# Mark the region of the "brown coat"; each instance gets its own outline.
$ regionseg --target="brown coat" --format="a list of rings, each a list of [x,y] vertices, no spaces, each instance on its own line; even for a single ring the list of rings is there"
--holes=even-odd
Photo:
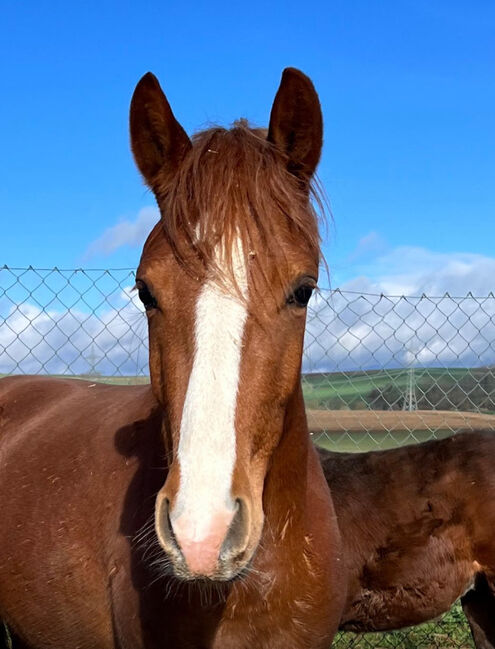
[[[348,597],[341,624],[341,629],[359,631],[391,630],[431,620],[447,610],[460,596],[478,646],[490,648],[495,646],[495,443],[495,434],[478,432],[461,434],[442,440],[387,451],[352,454],[319,450],[326,478],[331,489],[342,535],[348,579]]]

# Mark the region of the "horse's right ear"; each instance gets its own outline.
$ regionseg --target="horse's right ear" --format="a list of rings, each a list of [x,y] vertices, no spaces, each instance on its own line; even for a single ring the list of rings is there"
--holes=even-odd
[[[280,86],[277,92],[271,112],[268,135],[268,140],[274,144],[287,155],[287,169],[304,181],[309,181],[314,173],[320,157],[323,137],[323,126],[321,109],[317,93],[310,79],[299,70],[292,68],[286,68],[283,73]]]
[[[155,76],[149,72],[141,78],[136,87],[131,101],[130,112],[130,127],[131,147],[136,163],[148,186],[156,193],[160,182],[165,177],[173,175],[183,158],[191,147],[191,142],[185,131],[175,118],[168,102]]]

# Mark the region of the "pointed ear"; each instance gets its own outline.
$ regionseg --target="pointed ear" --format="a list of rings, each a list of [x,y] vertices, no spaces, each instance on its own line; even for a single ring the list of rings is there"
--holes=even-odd
[[[148,186],[156,193],[159,181],[163,179],[163,174],[170,176],[176,171],[180,163],[190,148],[191,143],[185,131],[175,118],[168,102],[155,76],[149,72],[141,78],[136,87],[131,101],[130,112],[130,125],[131,147],[136,163]]]
[[[288,156],[288,170],[304,181],[309,181],[314,173],[320,157],[323,137],[323,124],[320,104],[318,96],[310,79],[296,68],[286,68],[283,72],[281,82],[272,107],[268,135],[268,140],[274,144]]]

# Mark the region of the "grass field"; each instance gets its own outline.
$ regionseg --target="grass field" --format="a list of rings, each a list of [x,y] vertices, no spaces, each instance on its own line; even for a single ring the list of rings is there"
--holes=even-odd
[[[495,411],[495,368],[423,368],[410,371],[405,369],[319,374],[303,374],[303,389],[307,407],[311,409],[363,409],[370,408],[376,410],[401,409],[409,381],[413,378],[419,409],[426,410],[434,408],[444,410],[481,410],[485,412]]]
[[[468,412],[420,410],[410,412],[406,411],[366,410],[307,410],[309,428],[316,443],[330,450],[351,452],[358,451],[378,450],[427,441],[431,439],[441,439],[461,430],[482,430],[495,431],[495,415],[489,414]]]
[[[415,430],[412,434],[408,431],[403,431],[392,433],[373,433],[363,432],[319,433],[313,434],[312,438],[315,444],[331,451],[340,452],[364,452],[376,450],[384,450],[404,445],[427,441],[433,439],[432,431],[428,430]],[[453,433],[449,430],[438,431],[440,435],[435,434],[434,438],[447,437]]]
[[[333,649],[474,649],[474,644],[471,637],[469,627],[459,604],[456,604],[451,610],[439,620],[400,631],[384,633],[369,633],[365,634],[343,633],[338,634],[333,644]]]

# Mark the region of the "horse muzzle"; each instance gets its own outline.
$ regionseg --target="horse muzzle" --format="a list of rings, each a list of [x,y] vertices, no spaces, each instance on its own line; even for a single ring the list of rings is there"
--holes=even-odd
[[[219,581],[228,581],[237,576],[248,564],[254,551],[251,535],[251,509],[246,499],[240,498],[235,499],[233,509],[220,509],[209,515],[207,525],[200,525],[186,510],[178,515],[171,509],[169,499],[160,492],[157,497],[155,513],[155,528],[159,541],[169,558],[173,572],[177,578],[185,580],[204,579]]]

